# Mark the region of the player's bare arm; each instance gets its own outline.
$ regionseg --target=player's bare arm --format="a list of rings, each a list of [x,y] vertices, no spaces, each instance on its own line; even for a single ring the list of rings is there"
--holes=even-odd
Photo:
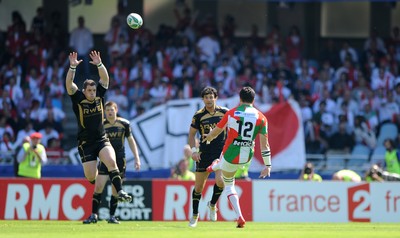
[[[131,135],[127,138],[129,146],[135,158],[135,169],[140,171],[141,163],[138,151],[136,142],[133,136]]]
[[[90,63],[97,66],[100,78],[100,79],[99,83],[106,89],[108,89],[109,83],[109,77],[108,72],[106,68],[103,64],[101,59],[100,52],[96,51],[91,51],[89,55],[91,59]]]
[[[197,162],[199,162],[201,158],[198,152],[198,148],[196,148],[196,141],[195,137],[197,133],[198,130],[192,127],[190,127],[189,134],[188,142],[190,146],[192,149],[192,159]]]
[[[73,82],[75,76],[76,68],[82,61],[77,59],[77,53],[75,52],[73,52],[69,54],[69,56],[70,66],[66,76],[66,86],[67,92],[69,95],[73,95],[78,89],[77,85]]]
[[[271,167],[271,157],[270,148],[268,140],[268,134],[260,134],[259,138],[260,142],[260,146],[261,152],[265,166],[264,168],[261,172],[259,178],[261,178],[270,177]]]

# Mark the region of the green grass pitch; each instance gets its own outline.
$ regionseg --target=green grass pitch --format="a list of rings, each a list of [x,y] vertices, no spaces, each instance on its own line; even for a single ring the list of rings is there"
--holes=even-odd
[[[84,225],[79,221],[18,221],[0,220],[0,238],[17,238],[21,237],[38,238],[88,238],[92,237],[101,238],[133,238],[138,238],[142,237],[151,238],[202,238],[207,237],[230,238],[241,237],[239,238],[294,237],[302,237],[306,238],[319,237],[323,238],[328,237],[360,237],[364,238],[369,237],[400,237],[400,223],[276,223],[254,222],[247,222],[244,229],[235,228],[235,222],[199,222],[197,228],[189,228],[187,222],[159,222],[139,221],[121,222],[121,224],[109,224],[105,221],[100,221],[96,224]]]

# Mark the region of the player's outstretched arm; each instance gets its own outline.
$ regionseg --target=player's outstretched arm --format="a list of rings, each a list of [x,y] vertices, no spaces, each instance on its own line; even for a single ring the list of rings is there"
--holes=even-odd
[[[89,55],[91,59],[90,63],[97,66],[100,79],[99,83],[105,88],[108,89],[109,83],[109,77],[108,72],[106,68],[103,64],[101,59],[100,52],[96,51],[91,51]]]
[[[66,77],[66,89],[68,94],[71,95],[75,94],[75,93],[78,89],[77,85],[73,82],[75,76],[76,68],[82,61],[77,59],[77,53],[75,52],[73,52],[69,54],[70,67],[69,68]]]

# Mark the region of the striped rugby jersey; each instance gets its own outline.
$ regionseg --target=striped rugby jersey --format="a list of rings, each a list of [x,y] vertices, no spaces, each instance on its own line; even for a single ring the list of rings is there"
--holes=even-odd
[[[243,164],[248,162],[253,158],[255,143],[255,139],[258,134],[267,135],[268,131],[268,123],[266,117],[259,111],[251,105],[243,104],[228,111],[217,125],[217,127],[222,128],[226,127],[228,135],[222,152],[225,160],[233,164]]]

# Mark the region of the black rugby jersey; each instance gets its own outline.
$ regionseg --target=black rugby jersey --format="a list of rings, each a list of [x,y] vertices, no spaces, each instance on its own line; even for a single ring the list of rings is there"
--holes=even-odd
[[[117,117],[114,123],[112,124],[106,119],[104,123],[104,127],[106,132],[106,134],[110,141],[115,151],[117,160],[124,158],[125,158],[125,138],[129,137],[132,134],[131,129],[130,122],[127,120],[123,118]]]
[[[103,124],[104,118],[104,95],[107,90],[102,86],[98,83],[97,85],[96,96],[93,101],[88,101],[82,91],[78,90],[73,95],[69,95],[72,101],[73,110],[77,119],[78,127],[78,139],[79,143],[88,142],[93,142],[101,139],[105,137],[105,133]]]
[[[222,151],[226,137],[226,132],[221,133],[218,137],[213,140],[208,145],[206,142],[202,143],[202,135],[209,133],[212,128],[215,128],[217,123],[221,120],[224,115],[228,110],[228,109],[224,107],[216,106],[215,111],[212,115],[207,111],[205,107],[196,112],[192,119],[191,126],[199,131],[200,135],[200,152],[213,153],[219,153]]]

